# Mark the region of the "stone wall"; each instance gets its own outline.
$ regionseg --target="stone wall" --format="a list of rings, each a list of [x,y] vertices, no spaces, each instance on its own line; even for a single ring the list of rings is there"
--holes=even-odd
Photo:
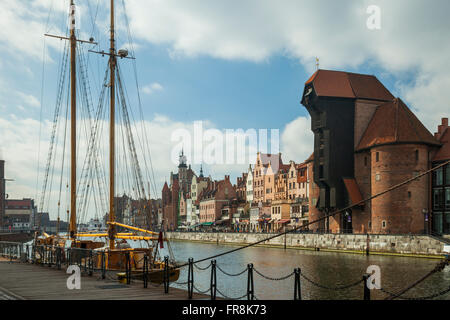
[[[306,249],[336,250],[343,251],[365,252],[367,247],[367,243],[369,243],[369,252],[376,253],[411,255],[419,255],[440,256],[444,254],[444,243],[438,240],[428,236],[418,235],[366,235],[344,234],[287,234],[261,243],[261,245],[283,247],[286,240],[286,246],[291,248]],[[212,233],[190,232],[168,232],[167,237],[171,240],[191,241],[208,242],[222,244],[248,244],[263,240],[272,235],[270,234],[248,233]]]

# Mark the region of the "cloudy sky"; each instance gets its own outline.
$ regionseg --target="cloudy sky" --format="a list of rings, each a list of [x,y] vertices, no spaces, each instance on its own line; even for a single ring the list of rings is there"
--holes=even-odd
[[[299,102],[304,83],[316,69],[316,56],[322,69],[342,70],[376,75],[394,95],[401,97],[432,132],[448,112],[450,104],[450,44],[448,40],[450,3],[446,0],[422,1],[344,0],[340,1],[264,0],[117,0],[117,46],[131,50],[123,10],[125,4],[135,51],[137,76],[144,121],[148,134],[157,191],[176,168],[172,161],[174,150],[180,143],[171,139],[173,132],[182,128],[193,132],[194,121],[203,121],[203,127],[223,132],[227,129],[278,129],[284,162],[305,160],[313,150],[309,118]],[[16,180],[6,185],[10,198],[39,197],[42,184],[55,106],[58,69],[63,50],[64,41],[43,37],[44,33],[65,35],[69,0],[0,0],[0,144],[0,157],[7,161],[6,177]],[[99,42],[98,46],[82,45],[90,66],[89,74],[93,100],[98,98],[107,59],[86,50],[108,50],[108,0],[76,0],[79,10],[79,38],[87,39],[92,36]],[[242,164],[216,166],[204,164],[205,173],[219,179],[228,171],[234,180],[248,165]],[[120,60],[132,104],[137,105],[133,61]],[[373,4],[381,9],[381,28],[372,30],[366,26],[370,15],[366,10]],[[198,171],[199,163],[193,163],[194,170]]]

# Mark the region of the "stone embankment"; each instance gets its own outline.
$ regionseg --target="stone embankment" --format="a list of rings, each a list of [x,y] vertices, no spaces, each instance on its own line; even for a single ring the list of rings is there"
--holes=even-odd
[[[363,234],[359,235],[353,234],[323,234],[301,233],[290,233],[261,243],[260,246],[274,247],[296,249],[315,250],[353,253],[393,255],[426,257],[433,258],[441,258],[446,254],[445,251],[449,247],[446,243],[436,238],[425,235],[371,235]],[[172,241],[191,241],[221,244],[225,244],[244,245],[260,241],[273,235],[274,234],[256,233],[214,233],[192,232],[167,232],[167,237]]]

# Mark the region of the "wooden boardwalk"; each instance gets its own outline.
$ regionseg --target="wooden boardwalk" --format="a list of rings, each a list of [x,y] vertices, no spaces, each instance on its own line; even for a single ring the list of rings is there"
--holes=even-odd
[[[116,280],[102,280],[100,273],[95,273],[91,276],[85,275],[81,277],[81,290],[68,290],[66,283],[69,276],[63,266],[60,271],[53,267],[14,262],[10,263],[3,260],[0,263],[0,299],[14,299],[37,300],[185,300],[189,297],[187,291],[170,287],[168,295],[164,293],[164,284],[157,287],[153,284],[149,283],[147,289],[143,288],[143,281],[134,281],[129,285],[120,283]],[[209,300],[210,296],[193,293],[193,299],[202,300]]]

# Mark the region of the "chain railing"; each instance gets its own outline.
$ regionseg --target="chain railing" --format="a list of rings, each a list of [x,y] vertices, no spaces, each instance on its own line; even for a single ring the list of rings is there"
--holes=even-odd
[[[211,260],[210,264],[205,267],[198,266],[192,257],[188,259],[187,282],[170,279],[172,269],[169,265],[169,256],[164,257],[164,268],[157,271],[162,274],[162,281],[152,282],[149,277],[151,257],[146,254],[137,261],[131,258],[129,250],[123,253],[123,264],[119,263],[119,268],[111,269],[106,268],[106,255],[108,251],[78,248],[68,248],[46,245],[34,245],[11,242],[0,242],[0,256],[11,262],[18,262],[40,265],[61,270],[63,266],[78,265],[83,274],[91,276],[95,273],[99,274],[101,279],[118,280],[110,276],[111,272],[122,273],[124,283],[130,285],[133,279],[142,279],[144,288],[148,288],[149,282],[152,287],[164,286],[164,292],[168,293],[171,282],[180,286],[187,286],[188,298],[192,300],[194,292],[201,295],[205,295],[209,292],[212,300],[216,299],[218,293],[222,299],[239,300],[247,297],[247,300],[256,300],[254,281],[253,277],[254,273],[266,280],[273,281],[286,281],[294,276],[294,300],[302,300],[302,278],[313,286],[321,289],[338,291],[350,289],[363,283],[363,300],[370,300],[370,294],[371,288],[369,288],[370,275],[364,274],[361,279],[345,285],[332,286],[323,284],[302,273],[300,268],[296,268],[290,273],[280,276],[270,276],[255,268],[252,264],[248,264],[245,269],[237,273],[232,273],[223,269],[215,260]],[[437,298],[450,292],[450,287],[430,295],[419,297],[407,297],[402,295],[432,275],[443,270],[449,263],[449,257],[446,257],[430,272],[404,289],[395,293],[383,288],[377,288],[388,296],[384,299],[421,300],[427,300]],[[242,296],[232,297],[219,290],[217,283],[217,270],[229,277],[238,277],[247,273],[247,290]],[[204,272],[210,269],[210,286],[205,290],[201,290],[195,285],[194,276],[194,269]],[[132,259],[135,264],[142,264],[142,269],[132,268]]]

